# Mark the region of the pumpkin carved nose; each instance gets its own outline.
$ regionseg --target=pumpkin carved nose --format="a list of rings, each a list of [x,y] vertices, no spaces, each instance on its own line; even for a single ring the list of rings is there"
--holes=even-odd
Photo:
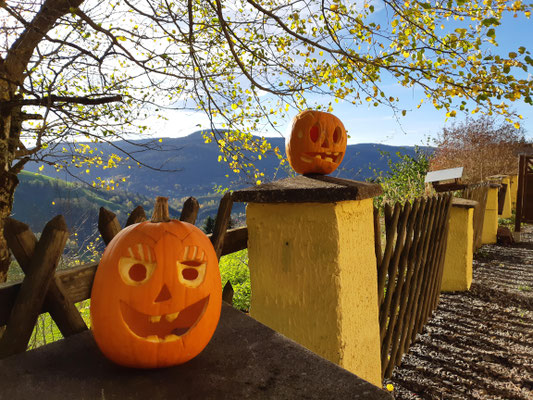
[[[327,135],[325,135],[325,138],[322,144],[321,143],[321,147],[326,148],[328,148],[330,146],[329,143]]]
[[[166,284],[164,284],[160,292],[154,302],[161,302],[169,300],[172,297],[170,292]]]

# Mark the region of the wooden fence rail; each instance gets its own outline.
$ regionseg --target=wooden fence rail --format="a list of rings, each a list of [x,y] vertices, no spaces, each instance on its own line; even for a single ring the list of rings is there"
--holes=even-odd
[[[5,332],[0,338],[0,358],[25,350],[39,314],[49,312],[65,337],[77,333],[87,328],[74,304],[90,298],[92,286],[98,263],[91,263],[55,272],[55,269],[67,238],[67,229],[62,216],[58,216],[48,223],[39,242],[26,224],[9,218],[6,225],[9,236],[8,245],[26,274],[23,280],[0,286],[0,327],[7,325]],[[247,248],[248,227],[227,230],[232,204],[231,196],[227,194],[220,202],[214,233],[208,236],[213,244],[218,257]],[[102,208],[100,212],[98,226],[104,242],[108,244],[121,228],[114,213]],[[192,197],[185,202],[180,219],[194,224],[198,211],[198,202]],[[142,207],[137,207],[130,215],[125,226],[146,220],[146,216]],[[231,302],[233,291],[230,285],[226,285],[222,294],[226,301]]]
[[[382,370],[382,376],[390,377],[395,366],[399,364],[402,356],[408,349],[416,334],[420,332],[438,303],[451,202],[451,194],[436,197],[416,199],[413,203],[386,205],[384,210],[386,237],[386,243],[383,253],[380,247],[381,239],[380,229],[376,229],[376,255],[378,263],[378,288]],[[374,209],[374,225],[378,228],[379,210]]]

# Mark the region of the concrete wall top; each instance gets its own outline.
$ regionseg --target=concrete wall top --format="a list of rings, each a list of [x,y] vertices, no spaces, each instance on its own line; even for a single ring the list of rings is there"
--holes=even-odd
[[[478,203],[477,201],[461,198],[454,197],[452,200],[452,206],[456,207],[469,208],[474,208],[476,207]]]
[[[267,203],[305,203],[309,202],[330,203],[341,201],[354,200],[361,200],[377,196],[382,193],[382,189],[379,184],[375,184],[332,177],[325,175],[299,175],[297,176],[266,183],[256,186],[236,191],[232,194],[233,201],[240,202]]]

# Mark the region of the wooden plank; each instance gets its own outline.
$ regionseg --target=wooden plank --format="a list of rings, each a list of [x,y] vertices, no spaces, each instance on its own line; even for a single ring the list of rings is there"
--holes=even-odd
[[[381,235],[380,218],[379,213],[379,209],[374,206],[373,211],[374,234],[375,248],[376,263],[378,267],[381,265],[383,256],[382,252]]]
[[[125,227],[127,227],[134,224],[146,221],[147,219],[144,208],[143,207],[139,205],[130,213],[126,222]]]
[[[193,197],[189,197],[184,203],[182,211],[180,217],[180,221],[187,222],[193,224],[195,224],[197,217],[199,209],[200,208],[197,199]]]
[[[388,272],[388,266],[393,253],[395,238],[395,233],[397,229],[397,226],[400,213],[400,205],[397,203],[394,208],[394,212],[392,211],[392,207],[387,203],[384,210],[385,214],[386,236],[386,245],[383,257],[381,263],[378,267],[378,306],[381,306],[383,300],[387,274]]]
[[[430,245],[427,257],[427,272],[424,278],[422,293],[419,302],[420,303],[419,312],[417,313],[413,335],[421,332],[424,324],[423,322],[426,318],[433,279],[437,272],[435,262],[435,255],[437,252],[438,242],[437,244],[438,231],[441,226],[443,196],[438,196],[435,212],[435,221],[431,231],[430,232]]]
[[[400,297],[400,302],[398,306],[398,314],[397,321],[392,331],[390,342],[391,342],[390,357],[385,358],[384,362],[382,362],[382,378],[391,376],[393,368],[398,364],[395,364],[396,356],[400,347],[402,332],[407,328],[406,319],[408,307],[408,302],[409,298],[413,297],[413,293],[415,289],[414,280],[416,270],[419,262],[421,245],[423,237],[421,227],[424,221],[425,211],[425,199],[417,198],[413,207],[417,209],[414,215],[415,222],[413,228],[413,242],[407,260],[407,274],[403,291]]]
[[[441,235],[441,239],[440,253],[438,256],[438,274],[434,291],[433,295],[433,299],[432,310],[435,310],[437,308],[440,298],[442,281],[444,266],[445,256],[447,245],[447,239],[449,231],[450,226],[449,221],[451,210],[451,201],[449,201],[445,210],[444,224],[445,224],[443,231]]]
[[[56,272],[56,276],[60,279],[69,297],[75,303],[88,299],[91,295],[92,286],[95,274],[98,266],[98,262],[91,263],[62,270]]]
[[[41,238],[36,245],[28,270],[32,272],[25,276],[15,302],[5,331],[0,340],[0,358],[25,351],[36,321],[41,310],[51,280],[59,259],[62,253],[68,237],[68,231],[64,218],[60,215],[48,222],[43,230]]]
[[[442,184],[438,184],[432,183],[433,186],[436,192],[439,193],[451,191],[464,190],[467,186],[466,184],[452,183]]]
[[[98,264],[97,262],[87,264],[57,271],[56,276],[60,281],[71,301],[76,303],[90,298],[92,285]],[[0,286],[0,326],[4,325],[8,322],[9,315],[21,286],[21,281]],[[247,227],[243,227],[232,229],[227,231],[222,252],[222,256],[247,248]],[[42,312],[47,312],[47,308],[43,308]]]
[[[387,365],[389,352],[392,341],[392,335],[396,325],[399,313],[400,300],[405,294],[405,288],[410,264],[409,261],[409,256],[412,255],[412,247],[414,238],[413,229],[417,220],[418,213],[420,202],[415,200],[411,209],[408,219],[405,236],[405,241],[399,261],[398,274],[389,312],[389,317],[381,347],[382,371],[384,365]]]
[[[399,364],[402,356],[406,350],[406,343],[409,338],[416,312],[415,308],[421,291],[422,279],[425,265],[424,258],[426,254],[429,242],[429,231],[431,227],[432,219],[432,211],[434,204],[434,197],[423,201],[421,205],[422,216],[418,233],[419,236],[417,246],[415,250],[413,274],[411,289],[409,292],[403,325],[399,339],[399,343],[391,352],[391,358],[384,376],[390,376],[393,367]]]
[[[247,248],[248,232],[247,227],[242,227],[231,229],[226,231],[221,256],[233,253]],[[207,236],[211,238],[211,234]]]
[[[422,253],[420,260],[420,264],[418,273],[418,277],[412,305],[413,307],[410,315],[408,327],[406,331],[406,337],[401,348],[401,353],[405,353],[407,348],[408,348],[416,335],[415,325],[420,306],[425,280],[428,273],[428,267],[427,256],[430,246],[431,234],[435,220],[436,213],[435,212],[437,204],[437,198],[432,197],[427,204],[427,224],[424,230],[424,239]]]
[[[81,332],[88,329],[82,317],[72,301],[69,298],[59,279],[55,276],[51,281],[44,302],[44,308],[47,309],[53,319],[64,337]],[[11,251],[26,275],[33,273],[30,262],[34,252],[37,242],[36,238],[27,225],[11,218],[6,218],[5,225],[6,240]]]
[[[381,305],[379,313],[380,333],[380,340],[383,341],[386,331],[387,321],[391,313],[391,303],[393,295],[395,291],[396,281],[398,274],[400,257],[405,243],[406,231],[406,227],[411,209],[410,203],[406,203],[403,207],[399,220],[398,227],[397,238],[393,256],[388,267],[388,275],[387,288],[384,300]]]
[[[427,284],[428,288],[423,305],[424,305],[419,322],[419,326],[418,330],[420,333],[427,322],[433,311],[434,297],[440,270],[440,252],[443,244],[441,238],[446,230],[446,222],[445,220],[447,215],[445,211],[446,203],[445,199],[442,199],[438,212],[439,212],[439,218],[437,227],[435,230],[435,235],[433,238],[433,250],[430,256],[430,260],[432,267],[432,273]]]
[[[441,247],[444,234],[447,221],[448,213],[447,211],[449,196],[440,196],[437,211],[437,222],[433,230],[431,251],[429,257],[431,265],[431,273],[428,277],[426,284],[425,293],[423,299],[423,305],[422,312],[419,314],[416,328],[417,332],[421,332],[429,317],[429,316],[433,310],[432,307],[435,290],[436,282],[439,275],[439,256]]]
[[[226,193],[221,200],[219,206],[212,235],[210,238],[216,253],[219,260],[221,258],[222,252],[225,236],[225,235],[230,218],[233,201],[230,193]]]
[[[98,228],[104,242],[106,246],[121,229],[121,227],[115,214],[103,207],[100,208],[98,223]]]
[[[228,280],[224,286],[222,293],[222,300],[228,304],[233,306],[233,301],[234,291],[230,281]]]

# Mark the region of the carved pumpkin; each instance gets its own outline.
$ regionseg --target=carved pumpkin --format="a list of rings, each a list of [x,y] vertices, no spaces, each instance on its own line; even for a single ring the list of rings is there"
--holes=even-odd
[[[337,117],[329,113],[311,110],[307,110],[300,113],[294,118],[290,137],[286,146],[286,151],[289,163],[296,172],[302,174],[330,174],[339,166],[345,154],[347,143],[347,135],[343,124]]]
[[[106,357],[121,365],[140,368],[156,368],[184,363],[199,354],[209,342],[217,326],[221,309],[221,282],[216,254],[208,237],[199,229],[193,225],[168,218],[167,198],[158,198],[152,220],[132,225],[119,232],[107,246],[96,273],[91,294],[91,317],[93,334],[97,344]]]

